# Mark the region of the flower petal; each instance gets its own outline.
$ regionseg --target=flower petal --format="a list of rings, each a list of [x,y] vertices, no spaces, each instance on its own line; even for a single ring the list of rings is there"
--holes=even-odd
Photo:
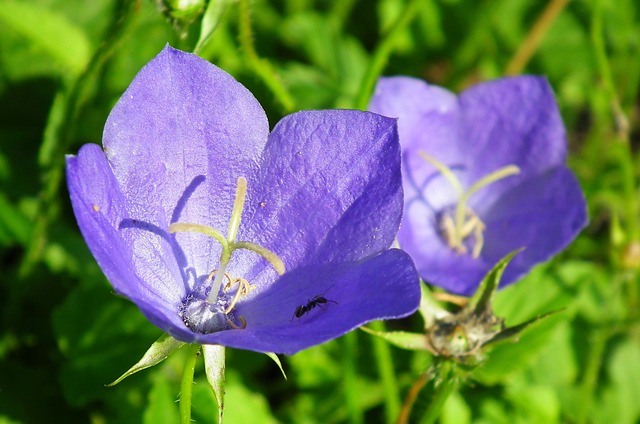
[[[486,214],[487,230],[485,234],[486,242],[482,255],[487,261],[494,262],[498,260],[509,252],[520,247],[525,247],[524,251],[515,256],[505,271],[500,286],[508,285],[530,270],[533,265],[547,260],[566,247],[587,224],[586,202],[580,186],[573,173],[565,167],[558,167],[520,186],[501,197]]]
[[[367,112],[340,110],[336,111],[306,111],[287,116],[273,130],[263,156],[259,172],[249,183],[249,196],[242,222],[247,224],[240,232],[240,237],[265,246],[280,256],[289,271],[303,265],[359,260],[386,250],[392,243],[398,228],[402,212],[402,193],[399,150],[395,120]],[[257,265],[254,260],[254,271],[242,271],[243,275],[252,276],[265,267],[263,261]],[[239,260],[249,266],[251,261]]]
[[[73,208],[80,229],[93,255],[116,291],[132,300],[145,314],[154,323],[167,331],[171,325],[167,322],[177,321],[176,306],[185,294],[172,245],[154,232],[137,229],[122,229],[121,224],[130,218],[126,209],[126,200],[114,176],[103,152],[97,144],[87,144],[81,148],[77,156],[67,156],[67,180]]]
[[[197,223],[210,226],[226,232],[233,202],[237,177],[252,173],[268,136],[268,125],[264,111],[250,92],[225,72],[197,56],[179,51],[168,46],[141,70],[112,111],[105,126],[103,144],[110,164],[126,199],[131,218],[164,228],[176,221]],[[190,232],[177,235],[186,257],[183,266],[189,265],[196,275],[210,271],[219,257],[220,246],[211,239]]]
[[[409,315],[417,309],[420,299],[419,281],[411,260],[403,251],[393,249],[380,255],[359,263],[328,264],[301,268],[286,274],[267,290],[239,305],[235,314],[246,318],[247,328],[243,330],[232,330],[200,336],[198,342],[222,344],[231,347],[258,351],[291,354],[342,335],[372,320],[399,318]],[[319,296],[325,300],[298,317],[294,316],[297,306],[305,306]]]
[[[490,190],[480,190],[474,199],[477,203],[490,204],[504,192],[526,180],[566,163],[566,143],[564,126],[551,88],[545,78],[532,76],[520,76],[487,82],[468,89],[460,95],[460,106],[465,124],[464,137],[460,141],[466,149],[465,155],[473,163],[469,165],[468,178],[472,181],[476,181],[491,172],[508,165],[517,165],[520,169],[520,174],[494,183]]]

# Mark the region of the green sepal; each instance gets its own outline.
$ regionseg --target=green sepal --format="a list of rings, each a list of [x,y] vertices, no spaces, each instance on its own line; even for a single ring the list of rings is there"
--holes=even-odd
[[[465,307],[465,310],[476,315],[481,315],[485,312],[491,310],[491,303],[496,292],[503,274],[504,270],[516,254],[517,254],[523,250],[522,248],[511,252],[498,262],[487,274],[483,279],[478,289]]]
[[[552,311],[538,316],[518,325],[506,328],[497,334],[483,345],[483,347],[490,347],[492,348],[501,343],[512,341],[515,342],[517,337],[525,330],[532,327],[531,326],[538,323],[542,320],[548,317],[564,310],[564,308],[558,310]]]
[[[161,362],[174,352],[187,343],[176,340],[168,334],[164,334],[154,342],[139,361],[115,381],[105,386],[111,387],[119,383],[129,376],[147,368],[154,366]]]
[[[429,350],[428,346],[428,342],[425,334],[419,333],[413,333],[400,331],[384,332],[372,330],[366,327],[359,327],[364,331],[368,333],[379,337],[398,347],[408,350]]]
[[[282,364],[279,358],[275,353],[269,352],[265,352],[265,356],[266,355],[274,361],[279,368],[285,380],[289,380],[288,379],[284,370],[282,366]]]
[[[436,321],[452,314],[448,311],[441,307],[440,303],[434,298],[428,286],[421,281],[420,285],[421,289],[421,298],[418,311],[424,320],[424,327],[426,331],[434,325]]]
[[[225,374],[226,370],[225,359],[225,347],[220,345],[202,345],[204,357],[205,371],[209,385],[211,387],[218,404],[218,423],[222,424],[224,415]]]

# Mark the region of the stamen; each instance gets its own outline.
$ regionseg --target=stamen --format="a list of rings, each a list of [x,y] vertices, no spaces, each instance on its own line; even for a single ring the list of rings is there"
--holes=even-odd
[[[241,326],[236,325],[231,319],[227,318],[227,324],[234,329],[245,329],[247,325],[247,324],[246,320],[244,316],[241,316],[238,318],[241,323]]]
[[[234,308],[237,302],[243,297],[247,296],[253,287],[248,281],[242,278],[236,278],[233,282],[229,284],[229,289],[233,283],[238,283],[238,288],[231,302],[225,311],[225,314],[229,314]]]
[[[197,332],[222,331],[224,321],[228,327],[236,329],[246,328],[246,320],[243,316],[239,317],[242,326],[236,325],[228,316],[242,298],[248,295],[254,286],[241,277],[232,279],[226,271],[234,249],[245,249],[250,250],[262,256],[272,265],[279,275],[285,274],[285,266],[281,259],[273,252],[268,249],[257,244],[246,241],[236,242],[247,192],[247,180],[243,177],[238,177],[233,207],[229,223],[227,238],[219,231],[206,225],[187,223],[175,223],[170,225],[168,231],[172,234],[178,232],[197,232],[210,236],[215,239],[221,244],[222,250],[219,261],[219,268],[208,274],[205,284],[212,284],[206,300],[201,298],[196,305],[190,296],[185,301],[181,315],[187,326]],[[230,302],[226,299],[219,299],[221,288],[224,293],[237,283],[238,287]],[[225,278],[229,281],[222,289]]]
[[[465,218],[464,216],[467,209],[467,200],[480,189],[495,182],[499,181],[499,180],[512,175],[518,174],[520,170],[516,165],[508,165],[497,170],[483,177],[477,181],[467,190],[462,194],[457,204],[455,217],[456,229],[456,233],[462,236],[462,228]],[[461,237],[460,242],[466,237]]]
[[[463,241],[473,234],[474,242],[472,253],[473,258],[479,258],[484,242],[483,233],[486,227],[479,217],[467,205],[469,198],[478,191],[486,186],[512,175],[518,174],[520,170],[516,165],[508,165],[490,173],[481,178],[465,191],[457,177],[449,167],[423,151],[417,151],[420,156],[434,167],[450,184],[459,197],[455,208],[453,220],[447,212],[442,215],[440,224],[442,231],[442,235],[449,247],[458,253],[467,254],[467,248]]]

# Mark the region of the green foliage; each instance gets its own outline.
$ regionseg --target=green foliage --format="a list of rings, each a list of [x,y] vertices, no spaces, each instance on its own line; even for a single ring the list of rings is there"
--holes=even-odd
[[[640,201],[638,179],[640,171],[638,97],[640,82],[640,5],[634,0],[577,0],[566,3],[553,21],[541,19],[547,6],[563,1],[383,0],[256,0],[249,2],[252,37],[239,38],[240,4],[230,0],[210,0],[200,19],[174,26],[152,0],[94,0],[86,3],[61,0],[5,0],[0,3],[0,369],[0,423],[83,423],[177,423],[180,377],[186,359],[181,349],[157,366],[131,376],[113,388],[104,387],[136,363],[160,334],[131,303],[114,295],[88,251],[76,227],[64,183],[64,153],[73,154],[86,142],[99,143],[106,116],[138,70],[168,43],[212,61],[249,87],[266,109],[272,126],[287,110],[357,106],[368,93],[365,78],[379,74],[418,76],[457,91],[479,81],[504,76],[507,72],[545,74],[554,88],[566,123],[570,149],[569,162],[583,186],[592,223],[565,253],[534,270],[519,283],[495,293],[494,310],[510,327],[552,311],[562,310],[522,333],[517,341],[496,345],[483,363],[457,385],[442,407],[441,423],[634,423],[640,421]],[[359,332],[280,360],[288,381],[271,359],[257,353],[227,350],[226,421],[233,423],[297,423],[388,422],[393,396],[401,400],[434,360],[428,352],[410,352],[391,346],[387,357],[366,333]],[[201,360],[196,366],[191,415],[199,423],[216,423],[217,406]],[[418,316],[386,324],[389,331],[421,333],[425,330]],[[381,383],[379,360],[395,374],[397,392]],[[533,28],[543,28],[538,44],[532,42]],[[533,46],[532,55],[522,60],[519,51]],[[252,43],[256,58],[247,58],[248,41]]]

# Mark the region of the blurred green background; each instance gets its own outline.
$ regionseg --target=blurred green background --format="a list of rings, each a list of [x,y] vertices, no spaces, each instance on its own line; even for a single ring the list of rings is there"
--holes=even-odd
[[[440,423],[640,423],[640,216],[639,167],[640,4],[633,0],[377,0],[241,0],[210,0],[204,19],[196,13],[191,22],[170,18],[170,6],[147,0],[0,0],[0,423],[177,423],[177,397],[184,358],[180,351],[158,366],[135,375],[113,388],[104,387],[136,362],[161,332],[145,320],[132,303],[115,296],[84,243],[73,218],[64,181],[64,154],[74,154],[84,142],[99,143],[106,116],[139,69],[167,44],[198,53],[234,76],[252,91],[268,112],[272,127],[286,112],[314,108],[363,108],[377,74],[417,76],[457,92],[476,82],[513,74],[530,73],[546,75],[554,88],[567,127],[571,165],[583,186],[589,206],[590,224],[571,247],[549,263],[538,267],[522,281],[498,294],[496,310],[512,326],[547,311],[566,308],[526,333],[518,343],[499,346],[446,403]],[[396,385],[383,385],[373,363],[376,349],[370,335],[358,332],[283,359],[288,381],[265,355],[228,349],[226,414],[228,423],[390,423],[409,387],[431,364],[431,355],[390,348]],[[193,417],[199,423],[215,423],[217,407],[199,364],[194,388]],[[392,328],[419,330],[421,322],[415,317],[387,325]],[[384,403],[385,395],[397,398],[395,406]]]

